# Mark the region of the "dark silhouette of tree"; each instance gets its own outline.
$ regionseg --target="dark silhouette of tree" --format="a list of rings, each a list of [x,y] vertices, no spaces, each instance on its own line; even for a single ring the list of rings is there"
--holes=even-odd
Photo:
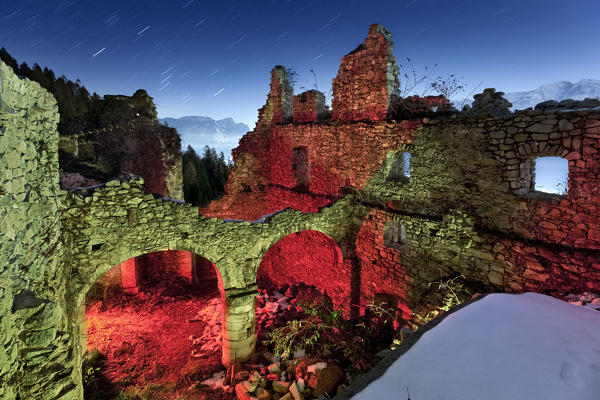
[[[10,55],[4,47],[3,46],[0,50],[0,59],[10,67],[17,73],[19,73],[19,67],[16,60]],[[23,62],[22,66],[23,65],[27,66],[27,64]]]
[[[197,205],[203,205],[214,199],[223,195],[225,191],[225,185],[232,166],[231,164],[226,162],[222,151],[218,156],[216,150],[207,146],[204,147],[202,157],[200,157],[190,145],[182,154],[184,194],[185,201]]]

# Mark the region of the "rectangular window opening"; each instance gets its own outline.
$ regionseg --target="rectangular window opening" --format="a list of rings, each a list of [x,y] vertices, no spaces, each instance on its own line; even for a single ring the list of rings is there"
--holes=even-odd
[[[308,151],[307,147],[297,147],[292,150],[291,160],[292,170],[294,175],[295,181],[295,188],[299,190],[306,191],[309,189],[310,179],[310,167]]]
[[[384,226],[384,245],[387,247],[401,248],[407,243],[407,239],[406,230],[405,224],[400,221],[392,220],[387,222]]]
[[[537,157],[534,161],[534,172],[532,185],[532,189],[538,192],[559,195],[566,195],[568,188],[568,160],[561,157]]]
[[[387,176],[387,181],[396,181],[405,179],[410,177],[410,164],[411,154],[408,152],[394,152],[389,160],[391,164],[389,172]]]

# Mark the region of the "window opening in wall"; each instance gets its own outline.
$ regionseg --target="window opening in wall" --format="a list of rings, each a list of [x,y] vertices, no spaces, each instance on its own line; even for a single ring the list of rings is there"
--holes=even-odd
[[[411,154],[408,152],[404,152],[403,155],[403,173],[405,177],[410,177],[410,164]]]
[[[392,181],[399,180],[410,177],[410,164],[411,154],[408,152],[396,152],[392,154],[391,167],[387,177],[387,181]]]
[[[296,189],[304,190],[308,190],[309,186],[310,176],[310,168],[308,150],[306,147],[297,147],[292,150],[291,160],[292,168],[296,182]]]
[[[534,176],[532,184],[532,188],[536,191],[546,193],[564,195],[567,193],[568,185],[568,160],[561,157],[537,157],[534,161]]]
[[[399,240],[401,244],[407,243],[406,242],[406,229],[404,224],[400,223],[399,224],[400,231]]]
[[[404,224],[399,221],[393,220],[387,222],[384,227],[384,245],[388,247],[401,247],[406,243],[407,239],[406,232],[406,228]]]

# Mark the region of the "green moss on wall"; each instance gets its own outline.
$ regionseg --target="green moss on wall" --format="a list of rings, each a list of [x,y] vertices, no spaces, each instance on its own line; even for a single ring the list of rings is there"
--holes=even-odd
[[[0,328],[0,342],[7,351],[0,352],[0,398],[7,399],[22,398],[50,399],[59,398],[80,398],[81,392],[75,384],[78,374],[71,346],[72,330],[68,321],[65,297],[67,274],[63,262],[68,253],[66,240],[61,234],[60,212],[63,197],[58,188],[58,136],[56,130],[58,119],[56,100],[38,84],[18,77],[5,64],[0,63],[0,210]]]

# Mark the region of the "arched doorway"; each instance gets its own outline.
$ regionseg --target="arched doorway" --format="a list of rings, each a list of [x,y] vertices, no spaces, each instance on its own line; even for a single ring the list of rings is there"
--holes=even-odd
[[[221,278],[213,263],[198,255],[185,251],[160,251],[132,258],[114,267],[99,278],[88,292],[84,303],[80,309],[80,332],[87,333],[81,339],[87,353],[84,363],[83,376],[86,398],[118,398],[119,393],[147,395],[151,398],[158,398],[151,390],[176,393],[194,382],[203,380],[222,369],[221,359],[224,294]]]
[[[349,262],[345,262],[338,244],[330,237],[318,231],[312,230],[305,230],[284,237],[271,246],[263,258],[258,268],[257,281],[259,288],[277,289],[285,285],[298,284],[303,284],[316,287],[330,296],[336,308],[347,309],[350,304],[351,267]]]

